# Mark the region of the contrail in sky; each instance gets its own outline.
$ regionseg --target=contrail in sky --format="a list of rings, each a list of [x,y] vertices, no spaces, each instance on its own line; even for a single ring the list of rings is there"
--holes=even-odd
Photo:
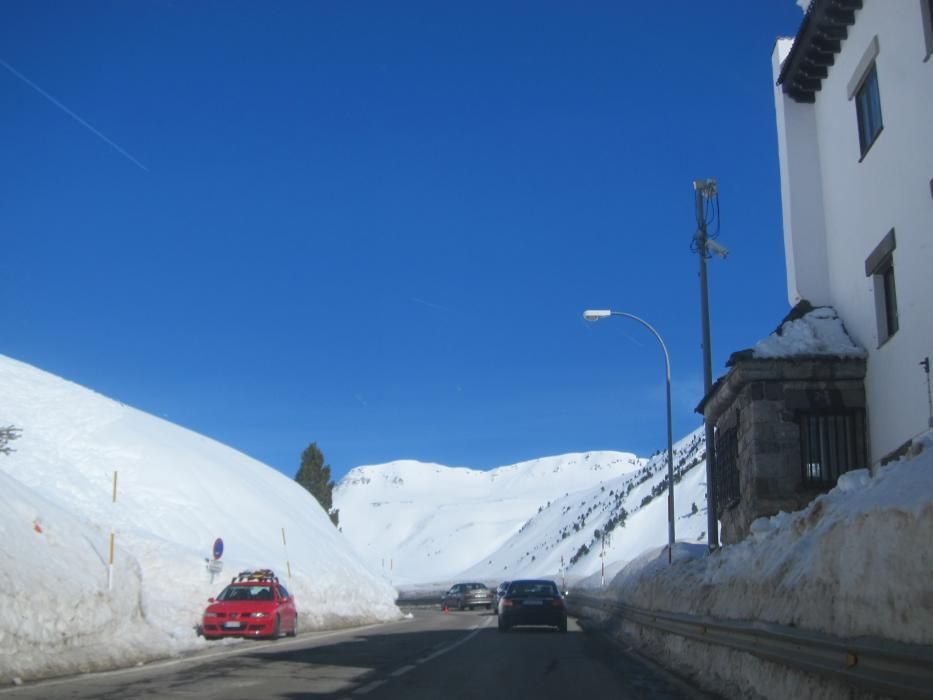
[[[4,60],[0,58],[0,64],[14,75],[90,131],[133,163],[146,172],[150,170],[133,156],[59,101],[14,68]]]

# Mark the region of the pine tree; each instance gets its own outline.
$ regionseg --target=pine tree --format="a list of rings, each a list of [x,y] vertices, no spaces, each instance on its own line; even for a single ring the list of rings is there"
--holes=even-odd
[[[333,508],[332,499],[332,493],[335,485],[331,478],[331,467],[325,463],[323,454],[316,444],[316,442],[312,442],[302,453],[300,467],[294,480],[311,493],[329,515],[334,525],[338,526],[339,516],[339,511]]]

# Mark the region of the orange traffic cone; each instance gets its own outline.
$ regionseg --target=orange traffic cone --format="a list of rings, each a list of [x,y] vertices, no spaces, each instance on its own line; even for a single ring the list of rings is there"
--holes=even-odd
[[[442,612],[445,614],[449,614],[449,610],[447,605],[445,602],[442,607]]]

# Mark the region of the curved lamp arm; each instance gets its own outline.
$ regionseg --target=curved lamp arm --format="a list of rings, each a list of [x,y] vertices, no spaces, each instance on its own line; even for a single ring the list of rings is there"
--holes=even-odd
[[[668,544],[669,564],[672,560],[672,549],[675,537],[674,520],[673,475],[672,430],[671,388],[671,374],[669,353],[662,338],[655,328],[643,319],[630,313],[614,311],[608,310],[588,310],[583,313],[584,320],[593,322],[613,316],[622,316],[638,322],[648,329],[655,337],[659,343],[664,355],[666,374],[667,429],[668,473]]]

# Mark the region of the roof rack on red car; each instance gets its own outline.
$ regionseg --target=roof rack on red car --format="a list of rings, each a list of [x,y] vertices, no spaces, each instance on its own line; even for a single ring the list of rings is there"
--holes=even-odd
[[[259,570],[249,570],[243,571],[236,575],[231,581],[231,583],[254,582],[261,582],[278,583],[278,578],[271,569],[261,569]]]

